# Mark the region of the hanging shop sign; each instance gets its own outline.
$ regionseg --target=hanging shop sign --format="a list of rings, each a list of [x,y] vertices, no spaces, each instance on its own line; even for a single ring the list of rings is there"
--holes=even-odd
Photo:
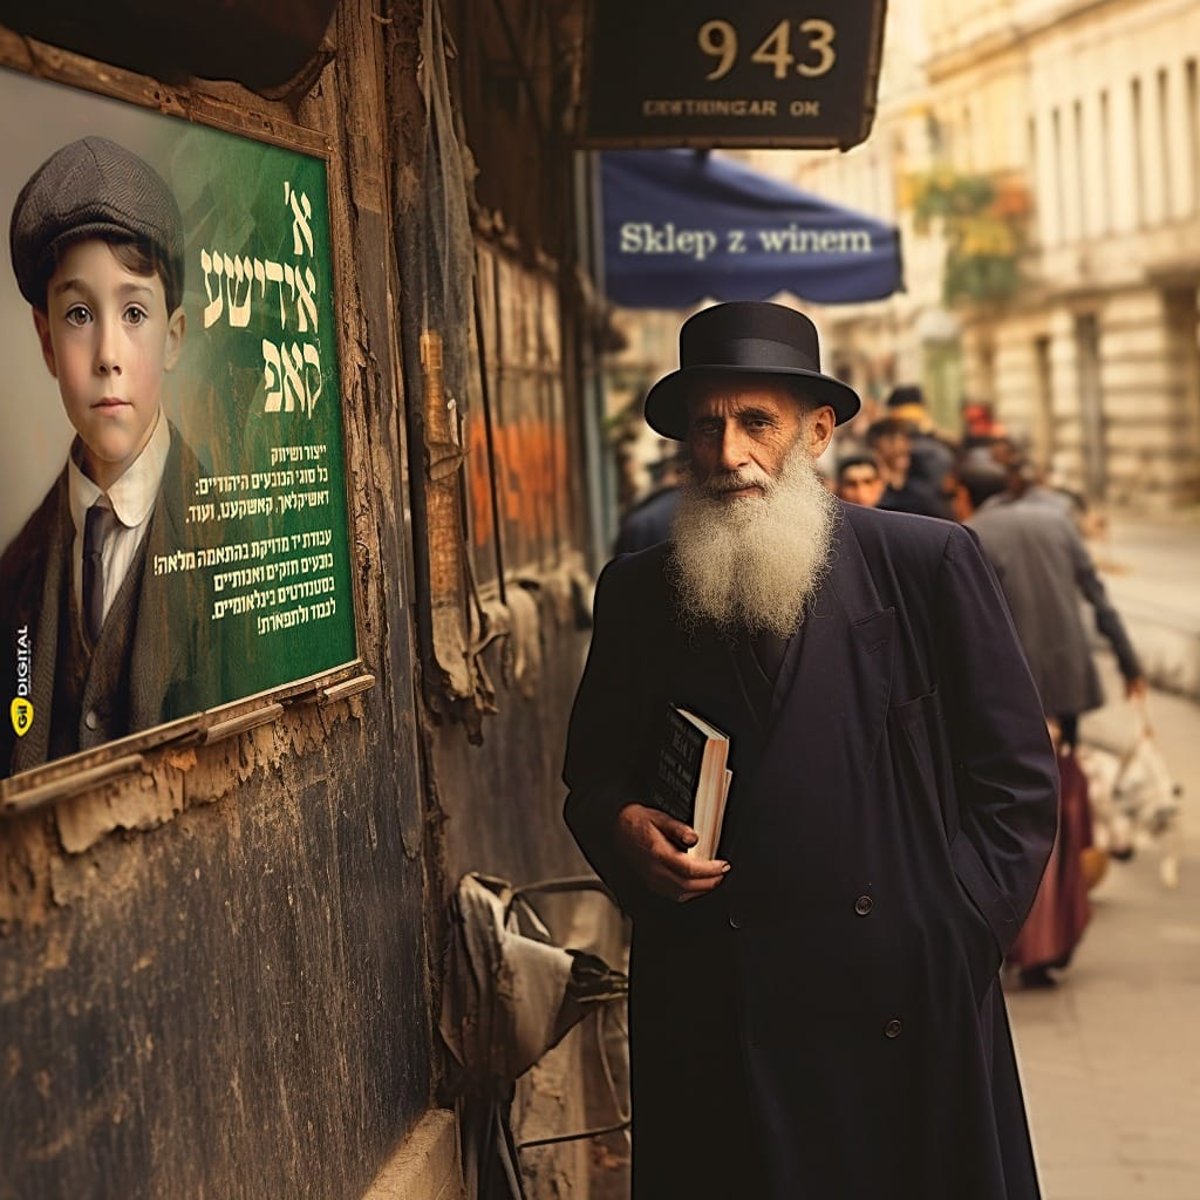
[[[593,0],[591,7],[583,143],[592,146],[758,146],[788,148],[851,147],[866,139],[874,118],[887,0],[742,0],[737,4],[698,5],[692,0]]]
[[[11,256],[0,270],[0,335],[6,367],[0,459],[0,673],[0,778],[155,726],[317,676],[354,661],[356,652],[325,159],[0,69],[0,137],[6,153],[0,209],[11,230]]]

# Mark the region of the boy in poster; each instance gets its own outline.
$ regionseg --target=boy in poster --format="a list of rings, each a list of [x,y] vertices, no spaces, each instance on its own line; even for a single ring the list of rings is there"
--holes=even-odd
[[[19,289],[30,305],[44,360],[76,433],[66,465],[46,497],[0,558],[0,618],[7,699],[20,698],[0,734],[0,778],[197,710],[195,621],[202,598],[182,595],[150,568],[156,557],[184,546],[184,513],[202,467],[162,409],[163,378],[178,362],[184,332],[182,223],[177,203],[167,185],[142,159],[107,138],[87,137],[59,149],[29,179],[14,204],[10,229],[11,258]]]

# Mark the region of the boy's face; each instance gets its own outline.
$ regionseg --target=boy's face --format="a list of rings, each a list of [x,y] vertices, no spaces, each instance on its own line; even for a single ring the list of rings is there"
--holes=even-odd
[[[163,376],[178,360],[185,324],[182,307],[168,314],[161,277],[136,275],[122,265],[107,242],[86,239],[67,248],[47,286],[46,312],[33,311],[47,369],[57,381],[67,415],[81,438],[87,475],[102,489],[111,485],[141,453],[155,428],[160,408]]]

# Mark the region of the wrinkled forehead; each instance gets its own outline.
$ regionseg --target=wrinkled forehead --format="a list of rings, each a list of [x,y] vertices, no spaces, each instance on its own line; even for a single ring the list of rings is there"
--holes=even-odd
[[[816,405],[795,387],[768,380],[743,381],[736,379],[719,379],[697,386],[688,397],[688,412],[691,419],[703,416],[734,416],[747,410],[761,410],[787,416],[798,416],[811,410]]]

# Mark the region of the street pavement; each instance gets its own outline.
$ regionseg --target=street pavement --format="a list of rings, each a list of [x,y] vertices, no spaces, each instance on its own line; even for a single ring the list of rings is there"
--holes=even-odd
[[[1194,507],[1155,521],[1115,517],[1106,536],[1088,543],[1111,598],[1124,619],[1148,677],[1156,686],[1200,701],[1200,517]]]
[[[1157,853],[1142,848],[1130,863],[1114,862],[1093,894],[1093,918],[1074,960],[1054,990],[1028,992],[1012,981],[1008,996],[1045,1200],[1197,1200],[1200,1196],[1200,705],[1184,697],[1154,692],[1148,708],[1164,758],[1177,782],[1183,785],[1183,849],[1179,888],[1171,891],[1161,883]],[[1083,721],[1083,738],[1113,747],[1126,744],[1135,730],[1129,704],[1118,699]],[[1122,695],[1119,679],[1110,663],[1103,663],[1106,692],[1112,699]]]

